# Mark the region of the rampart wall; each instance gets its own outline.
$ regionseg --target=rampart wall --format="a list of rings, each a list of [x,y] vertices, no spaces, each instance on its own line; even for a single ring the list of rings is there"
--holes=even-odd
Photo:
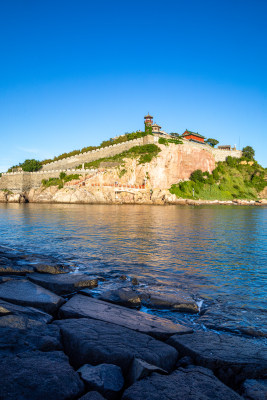
[[[37,188],[40,186],[43,179],[54,178],[58,178],[61,172],[66,172],[67,174],[78,173],[74,168],[81,164],[97,160],[101,158],[105,158],[114,156],[128,150],[134,146],[140,146],[147,144],[157,143],[160,137],[148,135],[144,137],[102,148],[57,161],[47,164],[39,172],[23,172],[3,173],[0,179],[0,189],[6,189],[15,192],[21,192],[29,190],[31,188]],[[239,158],[242,156],[242,152],[238,150],[230,150],[215,149],[208,145],[192,142],[187,140],[183,140],[184,149],[188,148],[193,149],[202,149],[213,154],[216,162],[225,160],[228,156]],[[81,170],[80,173],[91,173],[93,170]]]

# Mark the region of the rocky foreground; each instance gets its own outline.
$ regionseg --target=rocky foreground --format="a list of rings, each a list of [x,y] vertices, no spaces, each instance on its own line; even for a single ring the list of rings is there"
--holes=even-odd
[[[142,287],[136,279],[128,280],[122,276],[114,286],[102,277],[78,273],[54,262],[31,262],[25,257],[0,249],[0,400],[99,400],[103,399],[144,400],[207,400],[233,400],[238,399],[267,400],[267,349],[264,340],[255,337],[266,336],[266,331],[259,326],[251,327],[243,321],[244,337],[233,334],[234,315],[228,319],[215,308],[199,314],[199,307],[196,301],[185,292],[157,287]],[[222,329],[221,334],[211,330],[195,330],[187,324],[180,324],[137,310],[141,305],[149,305],[154,308],[166,308],[198,316],[204,326]],[[95,296],[97,285],[105,288]]]

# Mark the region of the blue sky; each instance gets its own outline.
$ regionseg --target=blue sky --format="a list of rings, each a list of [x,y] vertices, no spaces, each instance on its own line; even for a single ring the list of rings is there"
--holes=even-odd
[[[155,0],[99,1],[81,0],[10,0],[0,2],[0,172],[28,158],[43,159],[86,146],[95,145],[110,137],[143,128],[143,117],[149,111],[165,131],[182,133],[186,129],[197,131],[207,137],[217,138],[221,144],[251,145],[256,150],[256,159],[266,168],[267,128],[267,0]]]

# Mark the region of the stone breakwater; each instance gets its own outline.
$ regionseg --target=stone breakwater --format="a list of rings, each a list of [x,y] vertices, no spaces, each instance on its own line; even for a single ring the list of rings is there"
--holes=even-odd
[[[53,260],[0,248],[0,398],[4,400],[26,399],[75,400],[90,400],[112,399],[135,400],[181,399],[188,400],[206,399],[229,400],[246,399],[255,400],[266,399],[267,365],[267,349],[262,338],[256,340],[254,336],[267,336],[267,331],[247,326],[245,338],[235,334],[225,334],[226,324],[221,324],[222,334],[206,329],[196,329],[196,324],[177,323],[139,310],[141,306],[176,310],[176,312],[193,315],[202,320],[202,326],[213,319],[211,315],[204,319],[210,309],[199,309],[199,303],[190,294],[174,287],[157,286],[152,287],[138,281],[135,277],[94,275],[75,272],[75,267],[60,265]],[[223,322],[217,315],[213,327]],[[235,321],[240,323],[240,316]]]
[[[237,199],[232,201],[204,200],[180,199],[171,193],[166,189],[139,189],[131,187],[96,187],[66,187],[59,190],[55,185],[54,187],[33,189],[27,192],[17,193],[10,193],[6,191],[0,191],[0,203],[51,203],[74,204],[137,204],[160,205],[192,205],[196,206],[201,205],[243,205],[258,206],[267,205],[267,199],[261,199],[256,201],[250,200],[245,200]]]

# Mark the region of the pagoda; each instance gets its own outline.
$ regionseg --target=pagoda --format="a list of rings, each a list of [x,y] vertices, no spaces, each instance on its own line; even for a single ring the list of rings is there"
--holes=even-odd
[[[146,127],[152,126],[153,122],[153,117],[148,113],[144,118],[145,121],[144,122]]]

